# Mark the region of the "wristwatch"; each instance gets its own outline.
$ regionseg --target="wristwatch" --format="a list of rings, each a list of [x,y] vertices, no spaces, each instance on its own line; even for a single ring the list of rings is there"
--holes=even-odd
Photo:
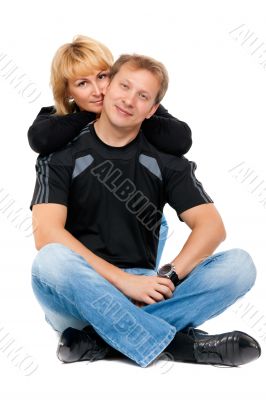
[[[165,277],[170,279],[176,287],[177,286],[181,283],[181,280],[179,278],[177,273],[176,273],[174,265],[170,263],[160,266],[157,272],[157,276],[161,277]]]

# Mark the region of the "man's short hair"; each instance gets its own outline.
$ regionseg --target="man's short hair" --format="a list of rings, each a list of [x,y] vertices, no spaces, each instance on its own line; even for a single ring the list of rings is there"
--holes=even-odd
[[[160,62],[156,60],[151,57],[146,56],[137,54],[122,54],[115,62],[111,68],[110,73],[110,79],[112,80],[119,71],[123,65],[127,64],[135,70],[142,69],[147,70],[153,74],[156,77],[160,84],[160,88],[155,100],[155,104],[160,103],[164,96],[167,90],[169,81],[168,73],[164,65]]]

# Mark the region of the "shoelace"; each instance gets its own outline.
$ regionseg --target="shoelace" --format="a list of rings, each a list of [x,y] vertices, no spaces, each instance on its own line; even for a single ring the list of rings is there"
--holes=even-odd
[[[212,342],[216,340],[217,339],[214,339],[208,343],[203,343],[203,352],[200,347],[201,346],[196,346],[194,349],[194,353],[196,358],[200,358],[200,355],[203,353],[210,354],[208,353],[214,354],[217,356],[220,361],[220,362],[224,363],[224,360],[221,354],[217,353],[217,351],[214,351],[215,347],[215,343]],[[200,330],[196,330],[193,328],[189,328],[188,333],[189,334],[193,337],[194,341],[201,341],[196,337],[196,333],[207,334],[207,332]],[[229,365],[214,364],[213,362],[208,362],[207,360],[206,364],[219,368],[231,368],[231,366]],[[226,337],[226,343],[225,341],[226,350],[226,354],[228,350],[228,337]]]

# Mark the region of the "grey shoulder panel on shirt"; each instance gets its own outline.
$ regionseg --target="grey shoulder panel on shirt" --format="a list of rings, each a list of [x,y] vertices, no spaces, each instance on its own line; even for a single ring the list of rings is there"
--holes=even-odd
[[[140,154],[139,158],[139,162],[145,167],[154,175],[162,181],[162,176],[161,171],[158,164],[157,160],[153,157],[142,154]]]
[[[72,179],[76,178],[79,175],[86,169],[91,165],[94,159],[91,155],[87,155],[80,157],[75,160],[75,164],[72,176]]]

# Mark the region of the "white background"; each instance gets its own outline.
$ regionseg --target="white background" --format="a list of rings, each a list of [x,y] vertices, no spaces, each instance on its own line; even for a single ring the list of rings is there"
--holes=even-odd
[[[192,130],[194,143],[187,156],[198,163],[197,174],[222,215],[227,229],[227,239],[218,249],[223,250],[239,246],[250,252],[256,264],[258,273],[256,285],[247,296],[220,316],[204,324],[204,328],[213,334],[236,329],[248,332],[259,340],[263,351],[266,342],[265,265],[266,188],[265,146],[266,41],[265,2],[261,1],[155,0],[104,0],[96,2],[82,1],[10,1],[2,2],[0,13],[0,98],[1,120],[0,171],[0,237],[1,259],[0,300],[0,349],[4,342],[4,337],[14,340],[13,347],[21,348],[25,358],[28,354],[39,368],[29,376],[25,376],[26,360],[18,366],[7,351],[0,350],[1,399],[11,399],[34,394],[39,398],[72,398],[76,396],[95,397],[97,393],[110,398],[133,398],[137,396],[162,399],[168,396],[204,399],[232,397],[239,398],[245,394],[257,399],[265,398],[265,355],[253,363],[236,369],[161,362],[144,369],[129,362],[110,362],[104,361],[63,365],[56,359],[57,336],[44,321],[42,313],[32,293],[30,281],[31,262],[36,252],[29,231],[30,212],[29,207],[35,180],[35,155],[27,144],[27,130],[41,107],[52,104],[49,82],[50,63],[55,51],[61,44],[71,41],[74,35],[83,34],[100,40],[112,50],[115,58],[123,52],[136,52],[150,55],[164,62],[170,74],[170,88],[162,104],[174,115],[188,123]],[[186,227],[179,222],[174,211],[166,207],[166,214],[172,233],[166,246],[162,261],[168,261],[178,252],[188,233]],[[33,103],[28,92],[21,93],[2,70],[1,55],[12,61],[41,94]],[[18,227],[3,207],[4,202],[12,201],[13,211],[21,209],[24,220]],[[255,180],[244,178],[247,170]],[[235,167],[242,163],[243,169]],[[248,35],[251,39],[245,42]]]

